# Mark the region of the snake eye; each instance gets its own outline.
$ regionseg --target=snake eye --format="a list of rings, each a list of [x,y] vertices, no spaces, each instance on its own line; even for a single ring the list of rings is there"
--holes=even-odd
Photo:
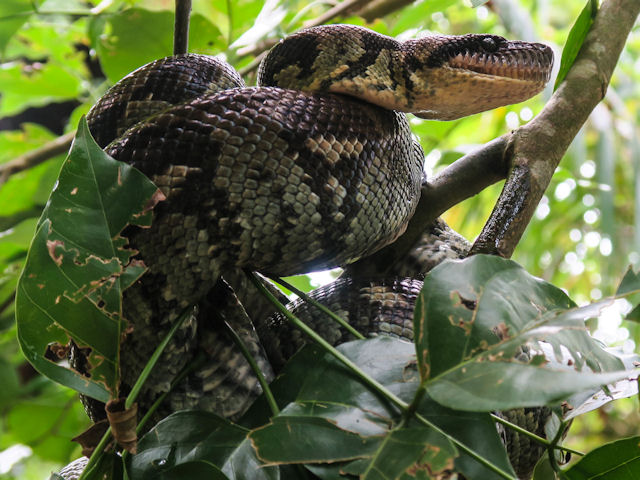
[[[481,42],[483,47],[489,52],[492,53],[498,50],[499,46],[497,41],[494,37],[490,37],[488,36],[483,38]]]

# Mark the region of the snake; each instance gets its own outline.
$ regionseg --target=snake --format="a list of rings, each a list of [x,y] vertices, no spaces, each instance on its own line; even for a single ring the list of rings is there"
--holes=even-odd
[[[282,276],[347,265],[388,245],[404,232],[419,200],[425,153],[412,135],[406,113],[427,119],[451,120],[526,99],[539,92],[549,79],[553,58],[552,49],[542,44],[509,40],[493,35],[472,34],[455,36],[431,35],[402,42],[361,27],[333,24],[303,30],[281,40],[260,63],[257,87],[247,87],[239,74],[221,58],[189,53],[163,58],[143,66],[114,85],[92,108],[86,118],[95,141],[112,157],[136,167],[154,182],[166,199],[154,207],[151,228],[128,227],[123,234],[149,270],[123,294],[123,311],[131,326],[121,346],[121,395],[126,395],[148,357],[149,345],[157,344],[181,312],[192,307],[191,313],[163,354],[139,399],[142,410],[170,388],[171,379],[203,350],[210,360],[171,393],[164,405],[167,412],[183,408],[202,408],[236,420],[261,391],[245,360],[233,349],[219,322],[232,321],[269,380],[296,345],[291,336],[274,336],[270,321],[260,323],[234,294],[240,268]],[[391,334],[411,340],[406,313],[397,320],[369,320],[358,327],[368,334]],[[414,281],[386,282],[402,296],[416,288]],[[102,414],[88,398],[88,413],[96,421]],[[80,372],[90,374],[90,366],[81,360],[73,363]],[[332,296],[331,291],[322,290],[320,296]],[[344,285],[332,291],[350,291]]]

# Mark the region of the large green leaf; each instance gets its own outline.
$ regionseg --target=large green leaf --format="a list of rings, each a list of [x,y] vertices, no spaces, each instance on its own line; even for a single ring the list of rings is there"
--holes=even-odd
[[[604,303],[577,308],[560,289],[530,275],[516,263],[493,256],[476,255],[463,261],[443,263],[428,275],[416,305],[415,336],[421,375],[432,398],[450,407],[462,410],[486,411],[556,403],[577,392],[594,389],[629,376],[620,360],[607,352],[588,334],[584,321],[597,315]],[[527,343],[539,348],[529,353],[531,362],[518,350]],[[563,348],[571,357],[571,367],[561,364]],[[550,344],[549,359],[543,356],[539,342]]]
[[[370,479],[382,474],[390,478],[400,477],[408,472],[417,472],[429,465],[434,471],[455,464],[459,471],[487,479],[500,478],[465,455],[458,455],[449,441],[439,433],[424,424],[413,422],[398,429],[401,418],[399,410],[372,391],[330,355],[321,353],[316,347],[308,346],[297,354],[287,365],[283,373],[272,385],[277,401],[292,402],[267,425],[252,432],[250,436],[263,460],[279,464],[290,462],[317,462],[310,469],[322,478],[336,478],[341,471],[366,475]],[[382,336],[377,338],[340,345],[338,349],[368,374],[408,403],[413,399],[419,384],[415,366],[415,352],[412,344]],[[486,413],[457,412],[447,409],[426,398],[418,406],[419,413],[505,471],[511,470],[494,424]],[[256,409],[248,414],[256,423]],[[313,448],[303,439],[313,439]],[[399,458],[397,462],[388,462],[389,457]]]
[[[127,275],[127,285],[144,271],[144,265],[129,260],[134,251],[125,249],[126,239],[120,236],[122,229],[129,224],[148,225],[150,220],[149,210],[160,197],[154,194],[159,191],[147,178],[134,168],[110,158],[94,143],[84,120],[61,172],[59,180],[41,217],[27,257],[26,264],[18,285],[16,303],[19,340],[25,355],[39,371],[57,381],[95,398],[107,400],[117,382],[120,335],[123,329],[120,278]],[[46,354],[48,346],[54,343],[66,345],[70,337],[81,346],[91,347],[90,363],[93,367],[91,378],[82,377],[75,372],[52,361]]]
[[[597,479],[608,480],[635,480],[640,478],[640,436],[635,436],[606,444],[588,453],[564,473],[564,478],[571,480],[593,480]]]
[[[129,472],[132,480],[180,478],[179,473],[199,472],[187,478],[214,478],[269,480],[276,480],[280,477],[277,469],[265,467],[258,461],[250,444],[246,438],[247,430],[211,413],[194,411],[176,412],[162,421],[141,439],[138,444],[138,453],[131,457]]]
[[[5,48],[10,39],[21,26],[28,20],[31,13],[33,13],[33,2],[29,0],[3,0],[0,4],[0,60],[2,60]]]
[[[0,69],[0,88],[3,94],[0,104],[0,115],[2,116],[14,114],[23,110],[30,106],[42,106],[53,102],[77,98],[82,92],[82,83],[75,72],[71,71],[69,66],[60,64],[56,63],[47,63],[29,71],[20,63],[11,63]]]

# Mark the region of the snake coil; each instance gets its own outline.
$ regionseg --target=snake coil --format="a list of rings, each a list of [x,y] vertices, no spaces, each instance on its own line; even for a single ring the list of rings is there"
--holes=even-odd
[[[548,80],[553,57],[550,48],[540,44],[510,41],[491,35],[433,36],[402,43],[359,27],[336,25],[309,29],[290,36],[275,46],[260,66],[259,87],[248,87],[231,67],[217,58],[191,54],[161,59],[144,66],[121,80],[96,103],[87,116],[92,135],[108,154],[143,171],[159,188],[167,199],[156,206],[150,229],[131,229],[124,234],[150,270],[124,294],[123,309],[132,327],[121,348],[121,393],[125,395],[142,369],[151,346],[163,337],[180,310],[191,304],[199,305],[167,349],[139,400],[143,410],[169,388],[170,380],[202,350],[210,360],[170,394],[165,406],[168,412],[182,408],[202,408],[236,419],[260,391],[256,381],[217,325],[208,316],[239,309],[215,282],[236,268],[248,268],[270,274],[289,275],[348,264],[390,243],[403,232],[418,203],[424,155],[411,133],[404,111],[426,118],[453,119],[509,103],[519,102],[540,91]],[[281,345],[274,352],[271,332],[256,332],[251,322],[240,322],[250,348],[269,379],[273,377],[274,354],[286,358],[291,345]],[[368,333],[385,333],[388,320],[358,325]],[[390,326],[393,333],[410,338],[410,332]],[[94,420],[101,413],[93,407]]]

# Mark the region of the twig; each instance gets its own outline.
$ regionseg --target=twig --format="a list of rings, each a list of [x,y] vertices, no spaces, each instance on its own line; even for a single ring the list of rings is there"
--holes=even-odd
[[[535,209],[549,184],[555,170],[570,143],[595,107],[604,97],[610,79],[628,35],[640,10],[640,3],[636,0],[608,0],[603,3],[575,62],[564,81],[539,115],[529,123],[515,131],[506,139],[511,169],[503,190],[493,211],[483,230],[472,248],[471,253],[491,253],[510,257],[534,213]]]
[[[0,165],[0,186],[6,182],[10,176],[21,171],[34,167],[53,157],[67,152],[75,135],[75,130],[59,137],[38,148],[20,156],[6,163]]]
[[[285,280],[278,277],[270,277],[272,280],[288,289],[297,295],[305,301],[324,313],[344,328],[357,339],[364,339],[366,338],[350,324],[325,306],[307,294]]]
[[[191,0],[175,0],[174,36],[173,53],[175,55],[184,54],[188,52],[189,26],[190,16],[192,3]]]
[[[332,20],[347,11],[359,8],[367,3],[367,0],[347,0],[340,3],[314,19],[304,23],[304,28],[308,28],[322,25]]]
[[[415,0],[374,0],[365,5],[360,11],[356,12],[356,15],[360,16],[369,22],[373,21],[408,5],[412,3]]]
[[[229,322],[225,320],[224,324],[233,341],[240,350],[242,354],[249,364],[253,372],[256,376],[261,387],[266,400],[273,415],[278,415],[279,411],[279,408],[271,390],[268,382],[258,364],[241,337]]]

